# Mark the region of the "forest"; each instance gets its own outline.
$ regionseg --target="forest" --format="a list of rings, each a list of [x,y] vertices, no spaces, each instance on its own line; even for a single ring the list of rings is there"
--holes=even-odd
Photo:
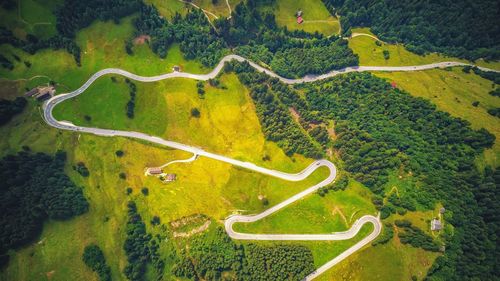
[[[88,211],[88,203],[83,194],[82,189],[74,184],[64,172],[66,157],[65,152],[59,152],[54,156],[41,153],[31,153],[26,146],[25,150],[15,155],[8,155],[0,160],[0,222],[2,226],[0,233],[0,253],[2,262],[8,262],[4,255],[8,250],[19,248],[32,242],[41,234],[44,222],[50,219],[57,220],[66,220],[84,213]]]
[[[251,244],[239,245],[229,238],[224,229],[220,227],[216,228],[186,241],[189,251],[182,249],[177,253],[178,259],[172,270],[174,275],[194,280],[221,280],[224,273],[233,273],[238,280],[301,280],[314,270],[313,255],[306,246],[281,244],[270,246]]]
[[[398,1],[392,0],[323,0],[327,6],[339,13],[344,34],[349,34],[350,28],[359,26],[368,27],[381,39],[388,42],[403,42],[409,50],[419,54],[423,54],[431,52],[440,52],[450,55],[475,60],[480,58],[491,59],[500,59],[500,26],[498,20],[500,9],[497,0],[486,0],[482,1],[466,0],[451,1],[445,0],[423,1],[402,0]]]
[[[17,114],[21,113],[27,104],[27,100],[25,98],[21,97],[17,97],[17,98],[13,100],[14,101],[4,99],[0,99],[0,126],[6,124],[9,120],[10,122],[11,118]]]

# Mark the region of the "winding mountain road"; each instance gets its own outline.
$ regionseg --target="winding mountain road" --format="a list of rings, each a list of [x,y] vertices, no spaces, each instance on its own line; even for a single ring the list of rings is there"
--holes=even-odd
[[[301,172],[294,174],[287,173],[258,166],[252,163],[238,160],[217,154],[208,152],[200,148],[166,140],[158,137],[138,132],[96,128],[79,126],[75,125],[70,122],[56,120],[53,116],[52,111],[58,104],[81,94],[95,81],[102,76],[112,74],[121,75],[140,82],[153,82],[173,78],[187,78],[205,81],[216,77],[222,69],[225,63],[232,60],[236,60],[241,62],[246,61],[257,70],[278,79],[287,84],[292,84],[312,82],[332,77],[343,73],[369,71],[414,71],[438,68],[469,65],[464,63],[456,62],[442,62],[424,65],[393,67],[362,66],[350,67],[320,75],[308,75],[299,79],[291,79],[285,78],[257,64],[237,55],[229,55],[224,57],[214,69],[209,74],[195,74],[179,72],[174,72],[156,76],[147,77],[134,74],[121,69],[112,68],[104,69],[95,73],[79,88],[69,93],[57,95],[46,101],[43,106],[44,110],[44,119],[47,124],[58,129],[110,137],[123,137],[143,140],[168,147],[193,153],[193,157],[185,160],[179,160],[173,162],[189,162],[200,156],[206,157],[224,162],[259,173],[289,181],[300,181],[306,178],[320,167],[327,167],[330,173],[328,177],[319,183],[256,215],[231,215],[225,221],[225,230],[232,239],[251,240],[275,240],[288,241],[292,240],[309,241],[329,241],[344,240],[354,238],[364,224],[371,223],[375,229],[368,235],[351,247],[307,276],[305,279],[310,281],[374,240],[381,233],[382,225],[379,218],[371,215],[366,215],[359,218],[348,231],[326,234],[253,234],[234,232],[233,223],[248,223],[260,220],[278,211],[325,186],[331,183],[335,180],[337,172],[334,164],[327,160],[317,160]],[[485,71],[499,71],[486,68],[478,67]]]

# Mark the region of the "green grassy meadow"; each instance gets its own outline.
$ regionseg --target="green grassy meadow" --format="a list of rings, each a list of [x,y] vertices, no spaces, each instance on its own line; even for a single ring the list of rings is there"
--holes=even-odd
[[[328,36],[338,34],[340,30],[340,24],[338,18],[330,14],[321,0],[277,0],[273,6],[262,6],[261,9],[274,13],[278,26],[285,26],[290,30],[301,30],[313,33],[317,31]],[[297,24],[296,13],[299,9],[303,11],[303,16],[304,22],[301,24]]]
[[[309,233],[327,233],[339,231],[344,231],[350,228],[355,221],[362,216],[367,214],[376,215],[377,213],[371,201],[371,192],[365,187],[352,180],[345,191],[337,192],[330,192],[324,197],[313,194],[286,208],[281,211],[259,221],[250,224],[244,223],[235,224],[234,229],[240,232],[257,233],[294,233],[298,234]]]

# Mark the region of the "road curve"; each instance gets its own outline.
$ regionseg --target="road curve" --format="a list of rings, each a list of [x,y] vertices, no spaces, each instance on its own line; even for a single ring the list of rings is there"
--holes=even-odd
[[[257,240],[298,240],[307,241],[318,240],[329,241],[350,239],[355,236],[364,224],[369,223],[374,224],[374,230],[366,237],[344,252],[316,270],[304,279],[311,280],[371,242],[380,234],[382,226],[378,217],[367,215],[359,218],[348,231],[326,234],[250,234],[235,232],[232,227],[234,223],[240,222],[245,223],[254,222],[264,218],[329,184],[335,180],[337,171],[335,165],[327,160],[320,160],[316,161],[299,173],[292,174],[257,166],[253,163],[241,161],[217,154],[208,152],[200,148],[162,139],[158,137],[138,132],[106,129],[77,126],[69,122],[56,120],[53,116],[52,111],[58,104],[81,94],[95,81],[102,76],[115,73],[140,82],[153,82],[173,78],[187,78],[199,80],[206,80],[214,78],[219,74],[226,62],[236,60],[241,62],[246,61],[259,72],[263,72],[270,76],[278,79],[287,84],[306,83],[328,78],[344,73],[370,71],[415,71],[428,69],[470,65],[465,63],[455,62],[442,62],[424,65],[392,67],[362,66],[355,66],[333,71],[320,75],[308,75],[299,79],[291,79],[285,78],[247,59],[237,55],[226,55],[209,74],[195,74],[180,72],[174,72],[150,77],[140,76],[121,69],[113,68],[104,69],[95,73],[80,87],[72,92],[55,96],[45,102],[43,116],[46,123],[54,128],[109,137],[122,137],[138,139],[193,153],[193,161],[197,155],[221,161],[259,173],[289,181],[300,181],[306,178],[317,169],[321,167],[327,167],[330,172],[329,176],[321,182],[256,215],[232,215],[225,220],[225,227],[228,235],[234,239]],[[499,71],[482,67],[478,67],[482,70],[498,72]]]

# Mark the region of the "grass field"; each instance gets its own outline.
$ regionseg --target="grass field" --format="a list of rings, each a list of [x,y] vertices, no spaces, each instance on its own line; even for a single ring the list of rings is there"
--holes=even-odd
[[[277,0],[275,6],[262,6],[261,10],[274,13],[278,25],[285,26],[290,30],[302,30],[313,33],[317,31],[325,35],[331,35],[338,34],[340,30],[340,24],[338,18],[331,15],[324,5],[321,0]],[[301,24],[297,24],[296,12],[300,10],[303,10],[303,18],[304,22]]]
[[[489,95],[489,91],[493,90],[491,81],[484,79],[472,73],[468,74],[464,73],[460,68],[454,68],[450,71],[442,70],[433,70],[414,72],[375,73],[378,76],[396,82],[398,86],[413,95],[427,99],[437,106],[441,110],[449,113],[453,116],[467,120],[474,129],[484,128],[496,136],[497,140],[493,148],[486,151],[481,161],[498,168],[500,156],[500,147],[499,143],[500,135],[500,128],[497,118],[487,113],[487,110],[491,108],[500,107],[500,98]],[[471,104],[476,101],[480,102],[476,108]]]
[[[427,64],[444,61],[456,61],[470,63],[469,61],[453,57],[449,57],[438,53],[431,53],[424,56],[420,56],[405,49],[404,45],[400,44],[390,44],[384,43],[380,46],[376,46],[376,39],[366,36],[359,36],[349,39],[349,46],[355,53],[359,55],[359,64],[366,66],[399,66],[414,65]],[[475,62],[478,65],[494,69],[500,70],[500,62],[487,62],[483,60],[479,60]],[[374,35],[368,28],[353,28],[352,33],[364,33]],[[384,49],[389,52],[389,59],[385,60],[383,53]]]
[[[371,201],[371,193],[367,188],[356,182],[352,181],[345,191],[334,192],[330,192],[324,197],[314,194],[307,197],[279,212],[257,222],[248,224],[244,223],[235,224],[234,229],[240,232],[255,233],[295,233],[299,234],[308,233],[327,233],[346,230],[350,228],[355,221],[362,216],[367,214],[376,215],[376,211]]]
[[[118,78],[118,82],[114,83],[107,77],[101,78],[83,94],[62,104],[55,108],[54,114],[57,119],[71,121],[77,124],[106,128],[125,129],[131,129],[156,135],[167,139],[201,147],[209,151],[223,154],[235,158],[254,162],[259,165],[268,166],[288,171],[295,171],[304,168],[307,163],[294,165],[304,161],[303,157],[297,156],[295,163],[291,162],[276,145],[265,141],[255,110],[247,89],[242,85],[234,74],[221,76],[221,83],[228,89],[220,89],[205,85],[206,93],[202,100],[196,92],[196,81],[187,79],[170,79],[154,83],[137,83],[138,89],[134,119],[128,119],[125,114],[126,103],[129,99],[128,89],[122,78]],[[198,108],[201,113],[200,118],[195,118],[190,115],[191,108]],[[85,114],[93,119],[89,122],[84,119]],[[269,161],[261,160],[266,155],[271,157]]]

